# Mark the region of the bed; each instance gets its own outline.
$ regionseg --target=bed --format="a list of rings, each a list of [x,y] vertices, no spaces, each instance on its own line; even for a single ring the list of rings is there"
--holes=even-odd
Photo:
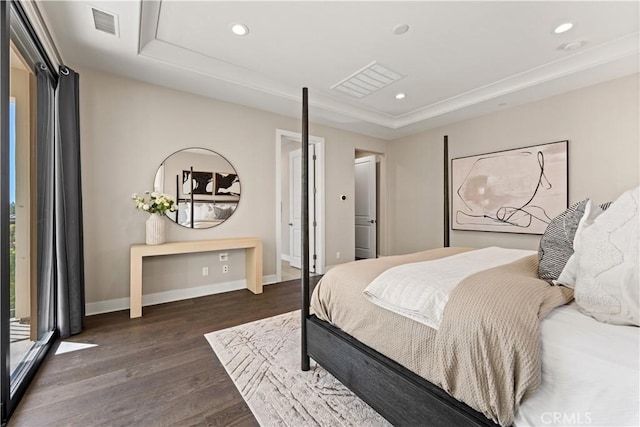
[[[469,285],[467,277],[451,291],[436,329],[427,321],[396,313],[372,303],[364,293],[385,273],[400,266],[464,257],[476,251],[469,248],[443,248],[412,254],[344,264],[329,271],[316,286],[312,297],[307,262],[303,257],[301,363],[303,371],[309,369],[311,358],[331,373],[394,425],[462,426],[531,425],[639,425],[639,359],[637,253],[637,216],[638,192],[636,188],[624,209],[616,207],[615,212],[631,212],[630,206],[635,206],[635,221],[626,219],[620,234],[636,255],[626,262],[624,281],[627,285],[619,299],[630,303],[626,309],[613,311],[599,307],[603,295],[589,296],[586,284],[586,268],[578,266],[600,258],[594,245],[577,246],[562,273],[575,261],[562,286],[553,286],[541,277],[540,254],[528,253],[517,259],[473,274]],[[580,221],[575,240],[604,239],[590,225],[598,220],[595,216],[582,224],[592,203],[566,210]],[[306,94],[303,90],[303,158],[306,145]],[[305,163],[303,159],[303,201],[307,196]],[[465,334],[482,338],[483,342],[468,340]],[[618,278],[608,271],[603,275],[614,281]],[[471,307],[463,298],[480,302]],[[448,227],[446,223],[444,243],[448,243]],[[483,308],[495,312],[486,318]],[[303,255],[307,252],[308,242],[303,241]],[[520,299],[518,289],[528,294]],[[303,202],[303,219],[308,216]],[[594,308],[588,317],[585,308]],[[554,260],[560,255],[549,251]],[[568,223],[564,216],[559,223]]]
[[[453,258],[468,248],[443,248],[414,254],[359,261],[338,266],[328,272],[314,289],[311,301],[313,316],[306,321],[313,324],[309,329],[320,328],[324,321],[381,356],[404,367],[413,375],[442,387],[444,378],[447,391],[470,405],[478,416],[469,420],[469,424],[491,425],[488,416],[503,425],[535,425],[554,424],[552,420],[565,417],[562,425],[573,424],[570,419],[593,425],[637,425],[638,410],[628,403],[638,394],[638,332],[636,327],[612,325],[599,322],[579,312],[574,303],[566,305],[574,293],[568,288],[550,286],[537,278],[537,254],[528,255],[520,260],[492,270],[484,277],[499,277],[495,282],[489,282],[479,274],[469,285],[474,285],[472,297],[478,299],[477,312],[469,308],[460,316],[450,316],[451,324],[442,323],[437,331],[420,323],[370,303],[363,295],[363,291],[374,277],[393,266],[446,256]],[[527,342],[529,337],[510,336],[507,340],[497,339],[518,329],[500,325],[510,315],[502,313],[507,306],[522,308],[513,299],[520,295],[524,301],[536,300],[532,282],[540,282],[540,289],[546,288],[553,292],[547,295],[541,311],[531,313],[532,317],[541,316],[540,328],[529,331],[529,335],[541,334],[543,344],[539,360],[543,368],[539,384],[533,370],[526,372],[518,364],[532,363],[522,341]],[[473,326],[485,307],[502,295],[502,301],[491,306],[502,314],[479,330],[495,332],[489,359],[500,364],[470,371],[458,368],[473,362],[480,346],[459,346],[454,350],[461,353],[455,364],[450,362],[454,355],[446,351],[456,342],[451,338],[457,331],[471,330],[470,336],[474,339],[476,332]],[[503,387],[499,381],[482,389],[478,378],[504,366],[515,374],[502,382],[523,396],[507,396],[508,401],[499,401],[504,392],[488,396],[489,391]],[[405,418],[407,404],[398,402],[402,418],[385,414],[394,425],[414,425],[417,420]],[[511,295],[494,286],[504,273],[499,270],[508,270],[510,276],[502,279],[502,284],[515,292]],[[460,425],[460,420],[443,418],[439,412],[437,416],[442,425]],[[322,357],[339,357],[338,364],[343,364],[342,356],[332,350],[333,355],[321,355],[319,363],[333,363]],[[311,358],[324,350],[309,342]],[[519,323],[526,316],[513,311],[511,319]],[[340,374],[347,381],[354,381],[355,372]],[[523,401],[518,411],[511,411],[513,402]],[[605,390],[613,381],[616,385],[615,393]],[[460,390],[465,384],[474,384],[472,388]],[[388,389],[390,381],[385,380],[381,386]],[[513,276],[525,277],[526,281],[514,280]],[[483,411],[482,401],[491,402]],[[529,390],[536,390],[531,396],[524,396]],[[354,364],[363,363],[356,355]],[[491,286],[496,294],[492,294],[486,286]],[[586,401],[590,411],[584,411]]]

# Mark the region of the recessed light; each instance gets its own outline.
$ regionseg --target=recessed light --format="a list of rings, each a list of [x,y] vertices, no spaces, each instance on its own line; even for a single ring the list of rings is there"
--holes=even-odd
[[[408,24],[399,24],[394,27],[392,31],[393,31],[393,34],[400,35],[406,33],[409,29],[410,28]]]
[[[567,22],[561,24],[555,28],[554,33],[558,34],[563,33],[570,30],[573,26],[573,23],[569,22]]]
[[[402,99],[404,99],[406,97],[405,93],[399,93],[395,95],[395,98],[399,100]]]
[[[574,41],[570,42],[564,43],[558,47],[559,50],[570,51],[574,51],[579,49],[583,47],[586,43],[587,42],[581,41]]]
[[[232,24],[231,29],[231,31],[235,34],[239,36],[244,36],[248,34],[249,33],[249,29],[246,25],[242,24],[239,24],[235,23],[237,24]]]

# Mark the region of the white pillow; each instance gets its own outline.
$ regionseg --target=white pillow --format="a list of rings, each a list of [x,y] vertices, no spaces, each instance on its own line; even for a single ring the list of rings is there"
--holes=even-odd
[[[591,216],[585,219],[584,227],[578,228],[574,241],[575,259],[572,263],[578,264],[575,273],[575,300],[580,311],[602,322],[615,324],[640,326],[639,236],[639,207],[640,187],[624,193],[605,211],[595,217],[592,224],[588,223]]]

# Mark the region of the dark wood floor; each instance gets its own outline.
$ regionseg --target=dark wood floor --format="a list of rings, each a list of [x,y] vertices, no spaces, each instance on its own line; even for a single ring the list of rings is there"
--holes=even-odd
[[[129,311],[124,311],[88,317],[85,331],[68,341],[98,344],[96,347],[55,356],[51,354],[41,368],[10,421],[9,426],[41,426],[60,425],[83,426],[185,426],[196,425],[253,426],[257,424],[252,414],[204,337],[205,333],[226,328],[298,309],[300,305],[299,280],[266,286],[262,295],[255,295],[246,290],[231,292],[144,308],[143,318],[129,319]]]

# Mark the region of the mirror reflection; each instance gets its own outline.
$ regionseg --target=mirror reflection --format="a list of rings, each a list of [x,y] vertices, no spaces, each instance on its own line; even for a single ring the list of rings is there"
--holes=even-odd
[[[209,228],[220,224],[230,217],[236,210],[240,197],[240,182],[235,168],[221,155],[211,150],[200,148],[187,148],[179,151],[167,157],[159,167],[154,180],[154,191],[168,194],[176,201],[177,211],[173,212],[167,212],[167,217],[180,225],[190,228]]]

